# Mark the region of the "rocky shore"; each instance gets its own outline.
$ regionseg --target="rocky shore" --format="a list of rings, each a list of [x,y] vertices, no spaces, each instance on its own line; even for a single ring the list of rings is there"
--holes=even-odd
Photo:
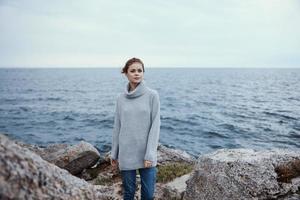
[[[155,199],[178,199],[193,200],[198,199],[205,200],[266,199],[293,200],[300,199],[300,150],[293,151],[289,150],[277,149],[266,151],[256,151],[249,149],[223,149],[195,158],[185,152],[168,148],[159,144],[158,153],[158,175],[155,195]],[[82,141],[75,145],[56,144],[43,148],[35,145],[31,145],[9,139],[6,135],[0,134],[0,199],[117,199],[122,199],[122,185],[119,171],[111,169],[109,152],[102,155],[89,143]],[[136,199],[140,199],[140,184],[137,186]],[[140,181],[138,174],[136,181]]]

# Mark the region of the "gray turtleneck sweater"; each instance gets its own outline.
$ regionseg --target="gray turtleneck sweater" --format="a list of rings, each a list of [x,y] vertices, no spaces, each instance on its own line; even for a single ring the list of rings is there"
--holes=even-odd
[[[118,159],[120,170],[128,170],[144,168],[144,160],[152,161],[152,166],[157,166],[157,152],[160,130],[160,104],[158,92],[146,86],[143,79],[134,90],[129,92],[129,83],[127,83],[124,93],[118,95],[116,103],[112,141],[111,159]]]

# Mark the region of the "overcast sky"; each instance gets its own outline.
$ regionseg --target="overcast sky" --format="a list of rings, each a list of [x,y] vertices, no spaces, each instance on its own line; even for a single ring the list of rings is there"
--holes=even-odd
[[[132,57],[138,57],[142,59],[147,67],[280,67],[284,68],[295,67],[300,67],[300,0],[208,0],[190,1],[167,0],[137,1],[133,0],[111,1],[91,0],[87,1],[79,0],[53,0],[49,1],[37,0],[0,0],[0,67],[118,67],[123,66],[125,61]]]

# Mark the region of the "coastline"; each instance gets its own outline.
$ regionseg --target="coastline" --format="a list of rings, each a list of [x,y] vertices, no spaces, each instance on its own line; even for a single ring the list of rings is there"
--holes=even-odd
[[[162,178],[156,184],[156,199],[183,199],[187,200],[198,199],[242,199],[270,199],[291,200],[300,198],[300,151],[277,149],[262,151],[256,151],[249,149],[222,149],[209,154],[203,155],[196,159],[185,152],[160,145],[158,149],[158,176]],[[83,142],[73,145],[57,144],[43,148],[12,140],[0,133],[1,149],[0,167],[4,170],[0,178],[0,198],[11,198],[20,199],[25,198],[58,197],[62,199],[67,199],[71,197],[75,199],[120,199],[122,192],[121,180],[118,171],[111,170],[109,152],[101,156],[91,144]],[[137,188],[136,196],[138,200],[140,188]],[[140,181],[138,176],[136,181]]]

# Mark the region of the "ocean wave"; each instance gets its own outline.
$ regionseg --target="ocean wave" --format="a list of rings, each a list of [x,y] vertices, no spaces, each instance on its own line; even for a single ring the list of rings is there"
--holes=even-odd
[[[45,101],[66,101],[66,100],[60,97],[38,97],[40,98],[33,99],[31,100]]]
[[[73,121],[76,120],[72,117],[68,115],[64,117],[63,120],[69,121]]]
[[[269,116],[279,117],[282,118],[292,120],[297,120],[297,118],[287,115],[277,113],[273,112],[264,111],[263,113]]]
[[[217,126],[228,130],[233,131],[236,129],[235,125],[224,123],[222,124],[218,124]]]
[[[207,131],[203,133],[202,132],[202,136],[206,138],[228,138],[230,137],[226,135],[218,132],[212,131]]]
[[[26,107],[23,106],[19,107],[20,110],[26,112],[30,111],[32,109],[30,107]]]
[[[170,123],[175,126],[181,126],[185,124],[188,125],[192,126],[196,126],[199,125],[199,122],[194,120],[193,122],[190,117],[190,120],[187,116],[186,119],[181,119],[174,117],[167,117],[161,116],[161,120],[163,120],[167,123]]]
[[[290,133],[289,131],[288,137],[298,139],[300,139],[300,132],[291,131]]]

